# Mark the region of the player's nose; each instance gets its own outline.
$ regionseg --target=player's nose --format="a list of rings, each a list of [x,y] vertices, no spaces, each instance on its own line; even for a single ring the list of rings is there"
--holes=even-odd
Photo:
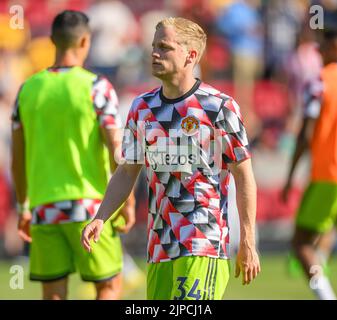
[[[153,49],[152,52],[152,57],[155,58],[160,58],[160,55],[156,49]]]

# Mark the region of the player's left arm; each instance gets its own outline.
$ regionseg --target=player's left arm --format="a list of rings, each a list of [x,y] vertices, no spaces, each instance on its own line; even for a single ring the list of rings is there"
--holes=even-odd
[[[18,224],[18,233],[21,238],[25,241],[30,242],[32,241],[30,234],[30,224],[32,216],[29,210],[28,200],[27,195],[27,186],[25,164],[25,150],[24,133],[22,125],[19,120],[18,111],[18,105],[16,105],[14,110],[12,122],[12,135],[11,158],[11,168],[15,189],[16,194],[17,206],[16,210],[19,215]]]
[[[242,273],[242,284],[249,284],[258,274],[261,270],[259,258],[256,248],[255,239],[256,204],[256,185],[251,163],[249,158],[241,161],[228,164],[230,170],[234,177],[236,188],[237,208],[238,206],[240,225],[240,243],[236,261],[236,267],[235,276],[237,277]]]
[[[223,107],[220,111],[215,123],[219,136],[221,136],[221,148],[223,164],[223,169],[229,169],[234,177],[236,188],[237,205],[239,213],[240,227],[240,243],[236,261],[236,278],[242,273],[242,284],[249,284],[257,275],[260,271],[260,264],[258,255],[256,250],[255,237],[256,203],[256,185],[251,163],[249,148],[249,143],[240,111],[240,107],[234,100],[224,97],[224,102]]]

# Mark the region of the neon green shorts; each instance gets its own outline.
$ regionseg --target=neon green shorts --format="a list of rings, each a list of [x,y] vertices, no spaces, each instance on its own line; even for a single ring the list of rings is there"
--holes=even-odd
[[[33,240],[30,249],[30,279],[40,281],[50,281],[60,279],[77,270],[78,270],[83,280],[97,282],[109,279],[121,272],[122,266],[122,250],[120,238],[117,232],[113,229],[112,224],[107,222],[105,224],[98,243],[92,242],[92,253],[85,251],[80,242],[82,230],[89,221],[82,222],[72,222],[61,224],[31,225],[31,235]]]
[[[337,223],[337,184],[325,182],[314,182],[309,185],[304,194],[298,212],[296,220],[296,226],[319,233],[324,233],[330,230]]]
[[[229,260],[219,259],[207,257],[191,256],[179,258],[171,261],[156,263],[152,263],[148,264],[147,286],[147,300],[222,300],[229,278]]]

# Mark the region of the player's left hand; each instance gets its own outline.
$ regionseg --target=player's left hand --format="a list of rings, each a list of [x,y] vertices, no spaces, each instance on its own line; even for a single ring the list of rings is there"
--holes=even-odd
[[[261,270],[259,258],[255,248],[255,246],[240,245],[237,255],[236,264],[235,277],[239,277],[240,273],[242,274],[242,285],[248,284],[254,279],[256,278],[258,274]]]
[[[281,192],[281,200],[285,203],[287,203],[289,196],[290,191],[292,187],[291,183],[289,182],[287,182],[284,186]]]
[[[32,218],[32,214],[28,211],[26,211],[19,216],[18,225],[18,233],[21,239],[25,241],[26,242],[30,243],[32,242],[32,238],[30,232],[30,226]]]
[[[124,225],[120,226],[115,226],[115,228],[118,232],[123,233],[128,233],[135,223],[135,210],[134,206],[130,205],[124,205],[121,209],[120,214],[124,217],[125,223]]]

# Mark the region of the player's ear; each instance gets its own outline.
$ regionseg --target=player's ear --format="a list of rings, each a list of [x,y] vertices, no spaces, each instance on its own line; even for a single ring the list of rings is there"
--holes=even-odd
[[[86,33],[82,35],[79,40],[79,47],[84,48],[90,46],[90,34],[88,33]]]
[[[55,39],[53,34],[52,36],[51,34],[50,39],[55,46],[56,46],[56,44]]]
[[[187,61],[189,63],[194,63],[196,59],[198,54],[196,50],[190,50],[188,54]]]

